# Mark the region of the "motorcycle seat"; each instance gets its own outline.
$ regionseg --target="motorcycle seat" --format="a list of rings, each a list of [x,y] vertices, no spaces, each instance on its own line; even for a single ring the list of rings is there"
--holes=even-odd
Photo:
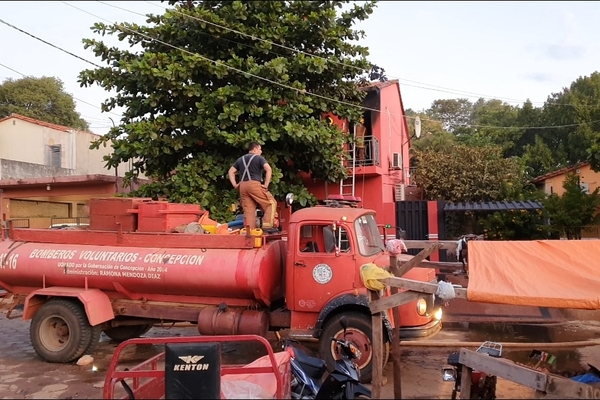
[[[326,370],[327,369],[327,365],[325,361],[319,358],[309,356],[299,349],[292,347],[294,352],[294,356],[297,362],[305,367],[305,370],[312,378],[319,379]]]

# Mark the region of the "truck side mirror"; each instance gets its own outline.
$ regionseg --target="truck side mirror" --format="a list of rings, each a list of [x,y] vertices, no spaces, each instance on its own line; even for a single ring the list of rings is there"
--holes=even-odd
[[[290,207],[292,204],[294,200],[294,196],[293,193],[288,193],[285,198],[285,201],[286,207]]]

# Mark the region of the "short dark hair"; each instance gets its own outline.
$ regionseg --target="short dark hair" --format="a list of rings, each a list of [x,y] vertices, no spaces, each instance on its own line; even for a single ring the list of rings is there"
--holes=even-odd
[[[248,145],[248,150],[251,151],[258,147],[262,146],[261,145],[260,143],[254,141],[252,142]]]

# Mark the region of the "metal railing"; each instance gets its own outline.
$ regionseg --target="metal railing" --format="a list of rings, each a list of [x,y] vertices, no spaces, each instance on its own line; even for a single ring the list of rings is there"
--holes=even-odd
[[[355,163],[356,166],[380,166],[380,146],[379,141],[375,136],[370,135],[363,138],[356,138],[355,143],[349,143],[347,148],[348,158],[346,162],[346,167],[352,167],[352,159],[353,153],[356,158]]]
[[[0,235],[4,238],[10,238],[10,227],[15,228],[30,228],[30,219],[8,219],[4,221],[0,221],[1,222],[0,227],[2,230],[3,235]]]

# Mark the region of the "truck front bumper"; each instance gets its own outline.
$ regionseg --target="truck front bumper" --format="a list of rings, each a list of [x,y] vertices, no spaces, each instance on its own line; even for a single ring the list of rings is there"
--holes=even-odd
[[[406,340],[425,339],[433,336],[439,332],[442,328],[442,324],[441,320],[434,320],[425,325],[413,327],[401,327],[400,332],[400,336],[401,340]]]

